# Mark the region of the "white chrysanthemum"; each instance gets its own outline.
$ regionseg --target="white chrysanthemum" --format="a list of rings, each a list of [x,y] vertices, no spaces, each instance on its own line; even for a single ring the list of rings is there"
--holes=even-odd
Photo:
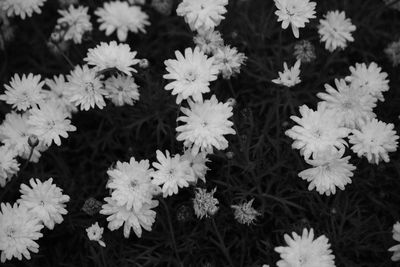
[[[336,91],[332,86],[325,84],[326,93],[324,92],[318,93],[317,96],[324,101],[329,109],[333,109],[340,118],[343,126],[353,129],[359,126],[360,122],[369,120],[376,117],[376,116],[373,110],[376,106],[376,100],[373,96],[366,94],[364,90],[347,84],[343,79],[339,80],[335,79]]]
[[[20,188],[21,198],[16,201],[21,205],[25,207],[32,213],[40,219],[47,228],[52,229],[54,228],[55,224],[60,224],[63,220],[62,216],[67,214],[69,212],[65,209],[66,205],[65,202],[69,202],[70,198],[68,195],[63,195],[63,190],[55,185],[52,178],[49,179],[42,183],[39,179],[35,179],[31,178],[29,182],[30,183],[30,187],[25,184],[21,184]]]
[[[120,75],[116,75],[118,76],[113,76],[109,78],[105,81],[105,88],[109,94],[105,97],[109,99],[117,106],[130,105],[134,105],[135,102],[139,100],[140,95],[138,90],[138,86],[135,82],[134,78],[130,76]]]
[[[368,162],[378,164],[382,159],[385,163],[390,161],[388,153],[391,152],[395,152],[397,149],[398,143],[397,141],[399,137],[394,129],[394,125],[391,123],[387,124],[383,122],[376,119],[371,120],[360,125],[360,129],[353,129],[352,133],[349,137],[349,141],[352,145],[351,149],[360,157],[365,156],[368,160]]]
[[[247,57],[242,53],[238,52],[236,48],[228,45],[218,48],[214,54],[214,65],[216,65],[222,75],[223,79],[229,79],[233,76],[235,76],[240,73],[240,69],[247,59]]]
[[[176,12],[178,16],[182,16],[189,25],[192,30],[205,31],[216,28],[224,18],[223,14],[227,13],[226,5],[228,4],[228,0],[183,0],[178,6]]]
[[[220,32],[215,30],[207,30],[209,31],[199,32],[193,39],[195,44],[199,47],[201,51],[208,55],[212,55],[216,52],[218,48],[224,46],[224,41],[222,37]]]
[[[313,229],[308,230],[304,228],[301,236],[294,232],[292,233],[292,237],[286,234],[284,236],[287,246],[276,247],[275,251],[280,254],[281,259],[277,263],[277,267],[296,267],[300,266],[309,267],[335,267],[334,259],[335,257],[332,253],[328,238],[324,235],[319,236],[318,238],[314,240],[314,233]]]
[[[354,68],[353,66],[350,67],[351,75],[346,77],[346,81],[350,82],[354,87],[360,87],[364,92],[369,94],[381,101],[385,101],[382,92],[385,92],[389,90],[389,85],[388,74],[385,72],[381,72],[382,69],[375,62],[371,62],[368,66],[364,63],[361,64],[357,63]]]
[[[3,187],[11,180],[12,176],[16,174],[19,170],[19,165],[20,165],[16,159],[15,160],[16,155],[14,150],[10,150],[9,148],[5,146],[1,146],[0,149],[0,187]]]
[[[231,205],[231,207],[234,211],[234,216],[237,221],[242,224],[246,224],[249,225],[253,223],[256,219],[257,215],[258,216],[262,214],[252,207],[252,206],[254,199],[252,199],[248,202],[245,202],[238,205]]]
[[[331,52],[338,48],[343,49],[347,47],[347,42],[353,42],[354,40],[352,33],[356,30],[356,26],[353,25],[350,19],[345,17],[345,11],[340,12],[336,10],[337,11],[330,11],[325,15],[323,20],[321,18],[318,33],[319,33],[321,42],[325,42],[325,48]]]
[[[315,18],[315,12],[316,2],[309,2],[309,0],[274,0],[276,6],[278,10],[274,13],[278,16],[278,22],[282,21],[282,28],[285,29],[290,25],[293,33],[296,38],[299,38],[299,28],[304,28],[306,23],[308,23],[310,19]]]
[[[196,154],[200,151],[210,153],[212,153],[213,149],[222,150],[226,149],[228,146],[228,142],[225,137],[225,135],[232,134],[236,134],[235,130],[232,128],[233,123],[228,119],[233,116],[232,107],[227,103],[218,102],[218,101],[214,94],[210,99],[196,103],[189,100],[189,108],[182,107],[181,111],[184,115],[177,118],[177,120],[183,122],[184,124],[177,127],[176,130],[178,132],[177,139],[179,141],[184,141],[184,146],[192,148],[192,153]]]
[[[1,261],[3,264],[6,260],[10,260],[14,257],[20,260],[24,257],[29,260],[31,257],[30,252],[35,253],[39,252],[39,245],[35,241],[42,237],[44,235],[40,232],[44,226],[40,223],[39,219],[32,215],[25,207],[19,206],[15,203],[12,207],[9,203],[1,203],[0,222],[0,241]]]
[[[90,69],[87,65],[82,66],[84,67],[78,66],[67,76],[68,84],[69,98],[72,103],[76,106],[80,106],[80,110],[88,110],[96,106],[101,109],[106,105],[103,97],[109,93],[105,90],[101,81],[102,76],[98,76],[96,71],[94,69]]]
[[[177,96],[176,102],[179,104],[181,101],[190,97],[194,99],[194,101],[202,101],[203,97],[203,93],[211,92],[209,86],[211,81],[217,80],[218,71],[217,67],[213,65],[213,58],[209,58],[197,47],[194,48],[196,49],[186,48],[184,57],[179,51],[175,51],[176,59],[170,59],[165,61],[166,69],[169,72],[162,77],[165,79],[174,80],[165,86],[165,90],[172,90],[172,94]]]
[[[129,162],[117,162],[115,168],[108,170],[107,173],[110,179],[106,186],[108,188],[112,190],[111,196],[117,203],[120,206],[126,205],[127,209],[133,209],[138,212],[145,203],[150,204],[153,196],[156,191],[155,185],[152,184],[151,177],[152,170],[148,160],[141,160],[140,162],[136,161],[134,157],[132,157]]]
[[[301,154],[307,159],[310,158],[313,153],[333,148],[343,149],[347,144],[344,138],[348,136],[350,130],[340,126],[341,122],[335,111],[326,107],[326,103],[320,102],[316,111],[314,111],[303,104],[299,109],[301,117],[293,116],[289,117],[298,124],[285,132],[285,134],[294,140],[292,147],[294,149],[299,149]]]
[[[47,0],[2,0],[0,3],[0,8],[6,12],[8,17],[15,16],[13,15],[18,16],[22,19],[24,19],[27,17],[31,17],[33,13],[36,13],[41,14],[41,8]]]
[[[194,172],[196,183],[198,179],[200,179],[204,182],[206,182],[205,177],[206,174],[209,169],[206,165],[206,163],[210,161],[207,158],[207,153],[205,152],[197,153],[195,156],[192,152],[191,149],[187,149],[181,157],[182,160],[186,160],[189,161],[190,166]]]
[[[90,226],[91,227],[86,228],[87,235],[89,239],[89,240],[98,242],[102,247],[106,247],[106,245],[102,239],[103,231],[104,233],[104,228],[99,226],[98,222],[95,223]]]
[[[4,85],[6,90],[4,95],[0,95],[0,99],[11,105],[15,109],[19,111],[24,111],[42,102],[44,97],[42,89],[45,81],[40,81],[42,76],[38,75],[34,76],[31,72],[27,77],[24,73],[21,79],[16,73],[11,80],[10,85]]]
[[[309,184],[308,190],[313,191],[314,187],[319,194],[325,194],[328,196],[336,193],[336,187],[343,191],[346,185],[352,183],[351,177],[353,177],[353,172],[356,168],[355,166],[349,163],[350,156],[344,157],[344,149],[338,151],[335,149],[330,149],[328,150],[315,153],[313,159],[307,159],[306,162],[313,167],[305,170],[299,173],[298,176],[304,180],[308,180]]]
[[[156,185],[161,186],[162,184],[162,190],[164,198],[178,193],[178,188],[188,187],[190,182],[195,182],[195,175],[192,169],[188,160],[183,160],[179,154],[175,155],[171,158],[169,151],[165,151],[165,156],[159,149],[156,152],[158,162],[153,162],[152,165],[156,170],[150,175],[153,177],[152,183]]]
[[[140,238],[142,234],[142,228],[148,231],[151,231],[152,226],[155,221],[156,213],[152,209],[158,206],[158,201],[152,200],[150,204],[144,204],[140,210],[136,212],[132,209],[127,209],[126,206],[119,206],[116,201],[109,197],[103,199],[107,202],[102,207],[100,213],[104,215],[108,215],[107,219],[108,223],[108,228],[112,231],[119,229],[124,224],[124,228],[123,230],[125,238],[129,238],[130,233],[132,228],[136,235]]]
[[[98,8],[94,13],[99,17],[98,21],[100,24],[100,30],[104,30],[106,35],[109,36],[115,31],[117,32],[118,41],[125,42],[127,38],[128,32],[136,33],[141,32],[146,33],[145,26],[150,25],[149,18],[147,14],[142,11],[141,7],[137,6],[131,6],[126,2],[114,1],[104,3],[103,8]]]
[[[47,79],[45,80],[47,87],[51,90],[44,90],[43,92],[45,96],[44,98],[45,102],[49,102],[49,101],[57,103],[60,109],[61,109],[68,114],[68,117],[71,117],[72,113],[77,111],[77,107],[70,102],[69,97],[71,93],[69,92],[70,88],[65,80],[64,75],[59,75],[58,77],[54,75],[53,79]]]
[[[138,72],[132,67],[140,62],[140,60],[135,58],[137,51],[131,51],[129,44],[119,44],[115,41],[111,41],[109,44],[102,42],[94,48],[88,50],[87,57],[83,59],[87,62],[88,65],[93,65],[96,71],[102,71],[114,68],[124,73],[129,76],[133,74],[130,72]]]
[[[279,76],[280,77],[271,81],[275,83],[286,86],[287,87],[292,87],[300,83],[301,81],[300,76],[299,78],[300,73],[300,69],[301,61],[297,60],[294,66],[289,69],[286,62],[285,61],[283,65],[284,67],[284,71],[282,72],[278,72]]]
[[[58,24],[62,24],[64,23],[69,26],[64,35],[64,40],[73,40],[77,44],[82,43],[82,38],[85,33],[92,31],[92,24],[90,21],[90,15],[88,15],[88,7],[80,6],[75,8],[72,4],[67,10],[59,10],[58,13],[62,16],[57,21]]]
[[[387,250],[394,253],[393,254],[391,258],[392,261],[399,261],[400,259],[400,244],[393,246]],[[393,231],[392,229],[393,235],[393,239],[396,241],[400,242],[400,222],[395,222],[397,223],[393,225]]]
[[[206,189],[200,188],[196,188],[195,197],[193,200],[193,206],[196,216],[200,219],[201,219],[205,216],[206,217],[213,216],[218,210],[219,209],[218,205],[219,203],[218,199],[213,196],[216,191],[216,187],[208,193]]]

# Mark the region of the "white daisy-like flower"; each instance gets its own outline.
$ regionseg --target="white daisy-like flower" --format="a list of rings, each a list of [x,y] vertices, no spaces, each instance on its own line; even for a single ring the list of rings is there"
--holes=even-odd
[[[237,221],[242,224],[246,224],[248,225],[252,224],[261,213],[256,210],[252,206],[254,199],[252,199],[248,202],[244,202],[240,204],[236,205],[231,205],[231,207],[234,211],[234,216]]]
[[[280,77],[271,81],[274,82],[274,83],[288,87],[292,87],[300,83],[301,81],[300,76],[299,78],[300,73],[300,69],[301,61],[297,60],[294,66],[289,69],[287,64],[285,61],[283,65],[284,67],[284,71],[282,72],[278,72],[279,76]]]
[[[105,2],[102,8],[98,8],[94,13],[99,17],[98,21],[100,24],[100,30],[104,30],[107,36],[111,35],[115,30],[119,41],[125,42],[127,38],[128,32],[138,33],[139,32],[146,33],[145,27],[150,25],[149,18],[147,14],[142,11],[141,7],[137,6],[130,6],[127,2],[115,1]]]
[[[53,79],[47,79],[45,80],[47,87],[51,90],[43,90],[44,96],[45,94],[44,101],[47,102],[56,102],[60,109],[61,109],[68,114],[69,117],[71,117],[72,113],[76,112],[77,110],[76,106],[70,102],[69,98],[70,94],[70,88],[67,83],[63,74],[58,76],[54,76]]]
[[[136,212],[132,209],[127,209],[125,205],[120,207],[113,198],[107,197],[104,199],[107,203],[102,206],[100,213],[104,215],[108,215],[107,219],[108,223],[108,228],[112,231],[119,229],[123,224],[124,226],[123,230],[125,238],[129,238],[130,233],[132,228],[136,235],[140,238],[142,234],[142,228],[148,231],[151,231],[152,226],[155,221],[156,212],[152,209],[158,206],[158,200],[152,200],[150,204],[145,203],[140,210]]]
[[[278,267],[296,267],[300,266],[309,267],[335,267],[334,259],[335,257],[332,253],[328,238],[324,235],[319,236],[317,239],[314,239],[314,232],[311,228],[309,232],[306,228],[303,231],[301,236],[294,232],[292,233],[292,237],[287,234],[283,235],[287,246],[276,247],[275,251],[280,254],[281,259],[277,263]]]
[[[212,153],[214,148],[218,150],[225,150],[228,146],[228,142],[224,135],[232,134],[236,134],[235,130],[232,128],[233,123],[228,119],[233,116],[232,107],[227,103],[218,102],[218,101],[214,94],[211,98],[202,102],[197,102],[188,101],[189,108],[182,107],[181,111],[184,115],[177,118],[177,120],[184,123],[175,129],[178,133],[177,138],[178,141],[184,141],[184,146],[192,149],[192,154],[196,155],[199,151],[203,152]]]
[[[390,152],[394,152],[397,150],[398,142],[399,137],[394,129],[394,125],[391,123],[388,124],[383,122],[376,119],[371,119],[370,121],[362,123],[360,126],[360,129],[353,129],[351,134],[349,137],[349,141],[352,145],[351,150],[355,153],[360,157],[365,156],[368,160],[369,163],[373,163],[378,164],[382,159],[385,163],[390,161],[388,153]]]
[[[115,41],[111,41],[109,44],[102,42],[97,46],[88,50],[87,57],[83,59],[87,62],[88,65],[93,65],[96,71],[102,71],[114,68],[124,73],[129,76],[133,74],[130,72],[138,72],[132,67],[140,62],[140,60],[135,58],[137,51],[131,51],[129,44],[119,44]]]
[[[228,45],[218,48],[214,54],[214,65],[216,65],[219,71],[224,79],[229,79],[233,76],[235,76],[240,73],[240,69],[247,59],[247,57],[242,53],[238,52],[236,48]]]
[[[1,146],[0,149],[0,187],[4,187],[19,170],[20,165],[16,159],[16,151],[12,150],[5,146]]]
[[[204,182],[206,182],[205,177],[206,174],[209,169],[206,165],[207,161],[208,163],[209,161],[207,157],[207,153],[205,152],[197,153],[195,156],[192,152],[191,149],[186,149],[184,153],[181,157],[182,160],[186,160],[189,161],[190,166],[192,169],[194,173],[196,182],[197,184],[197,180],[200,179]]]
[[[40,222],[40,220],[31,214],[25,207],[19,206],[15,203],[12,207],[9,203],[0,203],[1,210],[0,215],[0,241],[1,261],[3,264],[6,260],[10,260],[14,257],[21,261],[23,257],[29,260],[31,257],[30,253],[38,253],[39,249],[39,245],[36,241],[44,235],[40,232],[44,226]]]
[[[340,12],[337,10],[335,11],[330,11],[319,21],[320,23],[318,31],[320,38],[321,42],[325,42],[325,48],[331,52],[338,48],[343,49],[347,47],[347,42],[353,42],[354,40],[352,33],[356,30],[356,26],[352,24],[351,19],[345,17],[345,11]]]
[[[183,100],[187,99],[190,97],[194,99],[194,101],[202,101],[203,97],[203,93],[211,92],[209,86],[211,81],[217,80],[218,71],[217,67],[213,65],[213,58],[209,58],[197,47],[194,48],[196,49],[186,48],[183,56],[180,51],[175,51],[176,59],[170,59],[165,61],[166,69],[169,72],[163,76],[164,79],[173,80],[165,86],[165,90],[172,90],[172,94],[177,96],[176,102],[179,104]]]
[[[102,247],[106,247],[106,245],[104,241],[102,239],[101,241],[104,230],[104,228],[99,226],[98,222],[95,223],[90,226],[91,227],[86,228],[87,235],[89,239],[89,240],[98,242]]]
[[[285,132],[285,134],[294,140],[292,147],[294,149],[299,149],[301,154],[306,159],[310,158],[314,153],[332,148],[343,149],[348,145],[344,139],[348,136],[350,130],[344,127],[340,126],[341,122],[341,118],[339,118],[334,110],[328,108],[324,102],[320,102],[316,111],[314,111],[303,104],[299,109],[301,117],[293,116],[289,117],[298,124]]]
[[[105,90],[101,81],[102,76],[98,76],[96,70],[90,68],[86,65],[83,66],[78,66],[67,76],[68,84],[68,88],[69,100],[76,106],[80,106],[80,110],[88,110],[96,106],[101,109],[106,105],[103,97],[109,93]]]
[[[351,75],[346,77],[346,81],[350,82],[354,87],[359,87],[366,93],[371,95],[381,101],[385,101],[382,93],[389,90],[389,84],[388,75],[386,72],[382,72],[381,66],[380,68],[374,61],[367,66],[365,63],[360,64],[358,63],[354,66],[350,66]]]
[[[296,38],[299,38],[299,28],[304,28],[306,23],[308,23],[310,19],[315,18],[315,12],[316,3],[308,0],[274,0],[276,6],[278,10],[274,13],[278,16],[278,22],[282,22],[282,28],[286,30],[290,24],[293,33]]]
[[[199,47],[201,51],[208,55],[211,55],[215,53],[219,47],[223,47],[224,45],[224,41],[222,37],[220,32],[215,30],[207,30],[209,31],[198,32],[196,36],[193,39],[194,43]]]
[[[13,109],[20,111],[25,111],[30,108],[42,102],[44,97],[42,88],[44,84],[44,81],[41,81],[41,76],[30,73],[27,77],[24,73],[21,79],[17,73],[11,80],[9,85],[4,85],[6,90],[4,94],[0,95],[0,99],[11,105]]]
[[[129,105],[133,106],[135,102],[139,100],[140,96],[138,88],[139,87],[136,83],[134,78],[130,76],[122,75],[118,75],[108,78],[105,82],[105,88],[109,94],[105,97],[110,99],[114,105],[118,106]]]
[[[191,30],[204,31],[213,29],[220,24],[220,22],[224,19],[223,15],[227,12],[226,5],[228,4],[228,0],[183,0],[178,6],[176,12],[178,16],[182,16],[189,25]]]
[[[90,16],[88,13],[88,7],[81,6],[75,7],[71,4],[67,10],[59,10],[58,13],[62,16],[57,21],[58,25],[64,24],[68,25],[68,29],[66,31],[64,35],[64,40],[73,40],[74,43],[78,44],[82,43],[82,38],[85,33],[91,32],[93,27],[90,21]]]
[[[21,184],[20,188],[21,198],[17,200],[17,203],[25,207],[32,213],[39,218],[48,229],[52,230],[56,224],[62,223],[63,219],[63,215],[65,215],[69,212],[65,209],[67,201],[68,203],[71,198],[67,195],[63,195],[63,190],[55,185],[52,178],[50,178],[44,182],[42,182],[38,179],[31,178],[29,182],[30,187],[25,184]]]
[[[216,187],[208,193],[206,189],[200,188],[196,188],[195,194],[195,198],[193,200],[193,206],[196,216],[200,219],[201,219],[205,216],[206,218],[214,215],[218,211],[219,207],[218,208],[219,203],[218,199],[213,196],[216,191]]]
[[[393,254],[391,258],[392,261],[399,261],[400,259],[400,244],[393,246],[387,250],[394,253]],[[393,226],[393,231],[392,229],[393,235],[393,239],[398,242],[400,242],[400,222],[396,222]]]
[[[18,16],[22,19],[24,19],[27,17],[31,17],[33,13],[36,13],[41,14],[41,8],[47,0],[2,0],[0,3],[0,8],[6,12],[8,17],[15,16],[13,15]]]
[[[360,122],[369,120],[376,117],[376,116],[373,110],[376,106],[376,99],[372,96],[365,93],[365,91],[360,88],[349,85],[342,79],[335,79],[336,91],[332,86],[325,84],[326,93],[324,92],[318,93],[317,96],[324,101],[329,109],[333,109],[340,118],[343,126],[353,129],[359,126]]]

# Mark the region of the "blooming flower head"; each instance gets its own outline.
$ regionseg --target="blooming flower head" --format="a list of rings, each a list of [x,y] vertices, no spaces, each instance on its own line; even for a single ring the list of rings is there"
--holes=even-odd
[[[332,253],[328,238],[324,235],[319,236],[317,239],[314,239],[314,232],[312,228],[309,232],[307,229],[303,229],[302,235],[300,236],[294,232],[292,233],[292,237],[286,234],[284,236],[287,246],[276,247],[275,251],[280,254],[281,259],[277,263],[278,267],[296,267],[300,266],[309,267],[335,267],[334,259],[335,257]]]
[[[219,25],[222,20],[225,19],[223,15],[227,12],[226,5],[228,4],[228,0],[183,0],[178,6],[176,11],[178,16],[182,16],[189,25],[192,30],[202,31],[206,31],[214,28]]]
[[[146,33],[145,26],[150,25],[149,18],[147,14],[142,11],[141,7],[137,6],[130,6],[127,2],[115,1],[105,2],[102,8],[98,8],[94,13],[99,17],[98,21],[100,24],[100,30],[104,30],[107,36],[111,35],[115,30],[119,41],[125,42],[127,38],[128,32],[136,33],[141,32]]]
[[[27,17],[31,17],[33,13],[37,13],[40,14],[41,12],[41,8],[47,0],[2,0],[0,3],[0,8],[6,12],[8,17],[15,16],[13,15],[18,16],[23,20]]]
[[[391,258],[392,261],[399,261],[400,259],[400,244],[396,244],[398,245],[392,246],[390,249],[389,247],[389,251],[394,253],[392,257]],[[392,229],[393,235],[393,239],[396,241],[400,242],[400,222],[395,222],[397,223],[393,225],[393,231]]]
[[[196,101],[202,101],[203,97],[202,94],[210,91],[209,85],[211,81],[217,80],[218,70],[213,64],[213,59],[208,57],[197,47],[193,50],[190,48],[186,48],[183,56],[180,51],[175,51],[176,59],[170,59],[165,61],[166,69],[169,73],[164,75],[164,79],[174,80],[165,86],[165,90],[172,90],[172,94],[177,96],[176,102],[180,104],[182,100],[192,97]]]
[[[278,22],[282,21],[282,28],[285,29],[291,24],[292,31],[295,37],[299,39],[299,28],[304,28],[306,23],[308,23],[310,19],[315,18],[315,11],[316,3],[308,0],[274,0],[276,6],[278,10],[274,13],[278,16]]]
[[[232,134],[237,134],[233,128],[232,129],[233,123],[228,119],[233,115],[231,106],[227,103],[218,102],[218,101],[214,94],[210,99],[200,102],[195,102],[189,101],[189,108],[182,107],[181,111],[185,116],[179,116],[177,120],[184,123],[175,129],[178,133],[177,138],[178,141],[184,141],[185,147],[191,148],[194,155],[200,151],[210,153],[212,153],[213,149],[222,150],[226,149],[228,146],[228,142],[225,137],[225,135]]]
[[[368,162],[378,164],[382,159],[385,163],[390,161],[388,153],[391,152],[395,152],[397,149],[399,136],[396,133],[394,129],[394,125],[390,123],[388,124],[385,123],[376,119],[372,119],[368,121],[361,124],[360,129],[353,129],[352,133],[349,137],[349,141],[352,145],[351,149],[360,157],[365,156],[368,160]]]
[[[40,222],[40,220],[31,214],[25,207],[19,206],[15,203],[12,207],[9,203],[0,203],[0,241],[1,261],[3,264],[6,260],[10,260],[15,257],[21,261],[23,257],[29,260],[31,257],[30,252],[35,253],[39,251],[39,245],[36,241],[44,235],[40,232],[44,226]]]
[[[16,156],[15,151],[8,148],[8,147],[4,146],[0,146],[0,187],[4,187],[9,180],[11,180],[12,176],[16,174],[19,170],[19,165],[20,165],[15,158]]]
[[[220,47],[224,46],[224,40],[223,40],[220,32],[215,30],[209,30],[207,31],[202,31],[197,33],[193,40],[197,47],[199,47],[201,51],[208,55],[211,55],[215,53],[218,49]]]
[[[223,79],[229,79],[233,76],[237,75],[240,71],[241,66],[244,64],[247,58],[244,54],[239,52],[235,47],[231,47],[228,45],[226,46],[222,46],[218,48],[214,54],[214,65],[216,65],[222,75]]]
[[[25,111],[30,108],[35,106],[43,101],[43,92],[42,88],[44,84],[44,81],[40,81],[42,76],[38,75],[34,76],[31,72],[27,77],[24,73],[21,79],[16,73],[11,80],[10,85],[4,85],[6,90],[4,94],[0,95],[0,99],[11,105],[15,109],[19,111]]]
[[[201,219],[205,216],[206,217],[212,216],[218,211],[219,207],[218,208],[219,201],[213,196],[216,191],[216,187],[208,193],[206,189],[200,188],[196,188],[195,197],[193,200],[193,206],[196,216],[200,219]]]
[[[299,78],[300,73],[300,69],[301,61],[297,60],[294,66],[289,69],[286,62],[285,61],[283,65],[284,67],[284,71],[282,72],[278,72],[279,76],[280,77],[271,81],[275,83],[286,86],[287,87],[292,87],[300,83],[301,81],[300,76]]]
[[[59,10],[58,13],[62,16],[57,21],[58,25],[65,24],[68,26],[64,36],[64,40],[73,40],[75,44],[79,44],[82,42],[82,38],[85,33],[92,31],[92,24],[90,21],[90,15],[88,15],[88,7],[81,6],[75,7],[71,4],[67,10]]]
[[[252,199],[248,202],[246,202],[236,205],[231,205],[231,207],[234,211],[234,216],[237,221],[242,224],[246,224],[249,225],[253,223],[256,219],[256,217],[260,215],[260,212],[253,208],[252,206],[254,199]]]
[[[196,183],[198,179],[200,179],[204,182],[206,182],[205,177],[206,174],[209,169],[206,165],[206,163],[210,161],[207,158],[207,153],[205,152],[198,153],[194,156],[191,150],[192,149],[187,149],[182,156],[181,159],[189,161],[190,166],[194,172]]]
[[[130,76],[121,75],[117,75],[109,78],[105,81],[105,88],[109,94],[105,97],[109,99],[117,106],[130,105],[134,105],[135,102],[139,100],[140,95],[138,90],[138,86],[135,82],[134,78]]]
[[[353,42],[354,40],[352,33],[356,30],[356,26],[353,25],[350,19],[345,17],[345,11],[340,12],[336,10],[337,11],[329,11],[320,22],[318,33],[319,33],[321,42],[325,42],[325,48],[331,52],[338,48],[343,49],[347,47],[347,42]]]
[[[86,229],[87,235],[89,239],[89,240],[98,242],[102,247],[106,247],[106,245],[102,239],[103,231],[104,233],[104,228],[99,226],[97,221],[96,223],[87,228]]]
[[[70,87],[68,85],[63,74],[58,76],[54,76],[53,79],[47,79],[45,80],[47,87],[51,90],[43,90],[44,96],[45,94],[44,101],[47,102],[55,102],[59,108],[63,110],[70,117],[72,113],[77,111],[77,108],[70,102],[69,97],[70,93],[69,92]]]
[[[294,56],[295,56],[297,60],[299,60],[303,63],[307,63],[312,61],[316,59],[315,48],[312,43],[306,40],[302,40],[298,42],[297,42],[294,47]]]
[[[400,63],[400,40],[392,42],[385,48],[385,50],[384,51],[386,55],[392,63],[393,66],[395,67],[399,65]],[[400,5],[400,2],[399,3]]]

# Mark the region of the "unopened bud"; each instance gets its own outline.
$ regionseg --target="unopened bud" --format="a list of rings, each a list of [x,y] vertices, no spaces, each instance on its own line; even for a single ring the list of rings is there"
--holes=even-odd
[[[82,208],[83,211],[87,214],[92,216],[93,215],[99,212],[101,208],[102,204],[101,202],[91,197],[86,200]]]
[[[32,134],[32,135],[29,136],[28,141],[29,146],[33,148],[37,146],[39,144],[39,140],[37,136]]]
[[[226,151],[226,156],[228,159],[232,159],[234,157],[234,153],[232,151],[228,151],[227,153]]]
[[[226,102],[229,106],[233,108],[234,107],[236,106],[237,102],[234,98],[229,98]]]
[[[149,61],[146,59],[141,59],[139,63],[139,67],[144,69],[149,67]]]

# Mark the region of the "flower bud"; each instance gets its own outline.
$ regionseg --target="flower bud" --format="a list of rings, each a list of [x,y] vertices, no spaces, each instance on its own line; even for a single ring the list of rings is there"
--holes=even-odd
[[[28,141],[29,146],[33,148],[35,147],[39,144],[39,140],[37,136],[33,134],[29,136]]]
[[[149,67],[149,61],[146,59],[141,59],[139,63],[139,67],[144,69]]]

